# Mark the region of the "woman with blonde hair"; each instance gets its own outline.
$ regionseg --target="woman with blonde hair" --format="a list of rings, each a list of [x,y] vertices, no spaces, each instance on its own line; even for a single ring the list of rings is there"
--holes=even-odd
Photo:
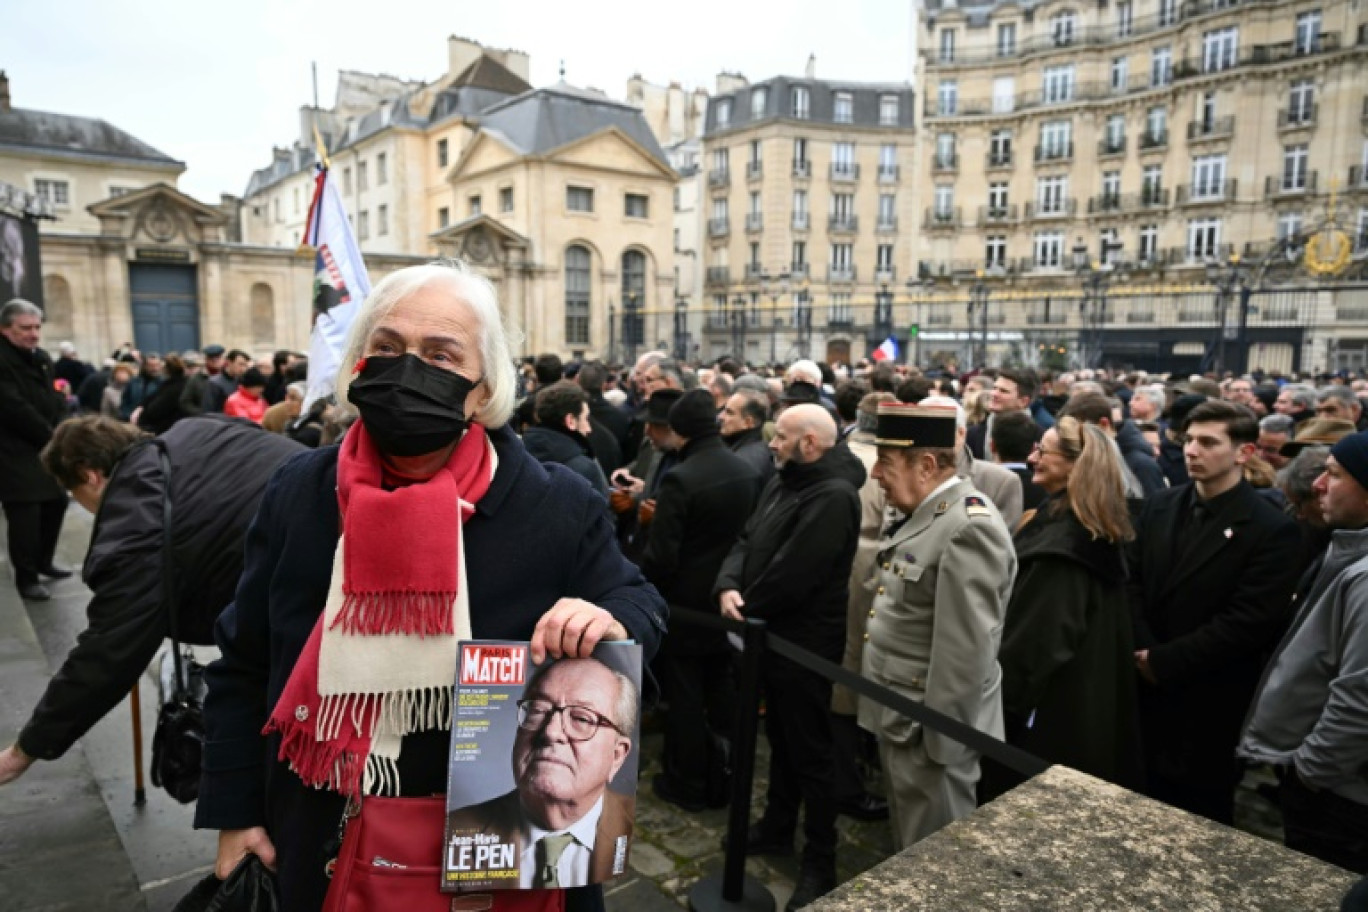
[[[1142,780],[1131,627],[1125,601],[1126,564],[1122,546],[1135,537],[1125,499],[1121,455],[1102,428],[1066,416],[1046,433],[1030,457],[1034,480],[1050,497],[1013,538],[1020,567],[1007,611],[999,659],[1003,672],[1002,691],[1008,741],[1040,756],[1124,786],[1138,786]]]

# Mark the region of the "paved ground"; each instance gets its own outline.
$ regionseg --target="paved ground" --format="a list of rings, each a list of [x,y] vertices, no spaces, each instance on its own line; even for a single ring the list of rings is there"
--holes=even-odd
[[[215,835],[191,829],[192,812],[149,785],[146,805],[133,806],[132,740],[129,703],[126,699],[61,761],[37,764],[17,783],[0,791],[0,910],[141,910],[165,912],[211,867]],[[654,798],[648,783],[658,770],[659,735],[647,735],[631,873],[608,887],[608,908],[614,912],[653,912],[687,906],[687,890],[703,875],[721,871],[726,811],[687,814]],[[0,744],[10,743],[83,626],[89,591],[76,579],[53,584],[54,600],[26,605],[16,597],[4,555],[4,528],[0,522]],[[888,825],[840,819],[839,875],[844,882],[878,863],[892,852]],[[1252,775],[1239,795],[1238,821],[1241,828],[1277,840],[1281,836],[1277,810],[1252,790],[1262,780]],[[780,909],[788,899],[797,870],[796,858],[749,860],[747,871],[770,889]],[[90,532],[90,516],[77,506],[68,511],[58,562],[79,568]],[[141,684],[144,754],[148,758],[157,702],[154,679],[147,674]],[[755,817],[763,800],[767,749],[762,739],[757,765]]]

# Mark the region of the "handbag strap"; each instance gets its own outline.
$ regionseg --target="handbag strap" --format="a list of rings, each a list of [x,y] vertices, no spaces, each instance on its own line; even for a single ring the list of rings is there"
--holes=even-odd
[[[163,524],[162,537],[161,598],[162,608],[167,617],[169,636],[171,640],[175,675],[175,684],[173,699],[180,700],[188,696],[188,683],[184,671],[177,628],[177,613],[171,600],[171,569],[173,565],[171,558],[172,523],[171,484],[171,463],[163,441],[154,440],[163,476],[162,514]]]

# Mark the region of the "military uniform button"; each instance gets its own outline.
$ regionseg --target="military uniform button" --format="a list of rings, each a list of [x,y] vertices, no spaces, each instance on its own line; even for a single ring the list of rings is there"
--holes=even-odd
[[[881,586],[879,586],[876,594],[881,595],[885,593],[885,587]]]
[[[870,635],[867,633],[865,633],[863,638],[866,642],[870,639]]]
[[[870,610],[869,614],[869,618],[874,618],[876,613],[875,610]]]

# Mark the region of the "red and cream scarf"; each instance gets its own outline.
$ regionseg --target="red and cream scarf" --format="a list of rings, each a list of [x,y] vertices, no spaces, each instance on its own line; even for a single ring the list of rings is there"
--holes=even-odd
[[[404,734],[450,726],[459,640],[471,636],[462,526],[489,487],[497,462],[482,426],[471,424],[443,469],[424,482],[386,490],[380,453],[360,421],[347,434],[339,453],[337,476],[342,532],[336,550],[326,604],[264,729],[282,733],[279,756],[306,784],[348,794],[399,794],[397,759]]]

